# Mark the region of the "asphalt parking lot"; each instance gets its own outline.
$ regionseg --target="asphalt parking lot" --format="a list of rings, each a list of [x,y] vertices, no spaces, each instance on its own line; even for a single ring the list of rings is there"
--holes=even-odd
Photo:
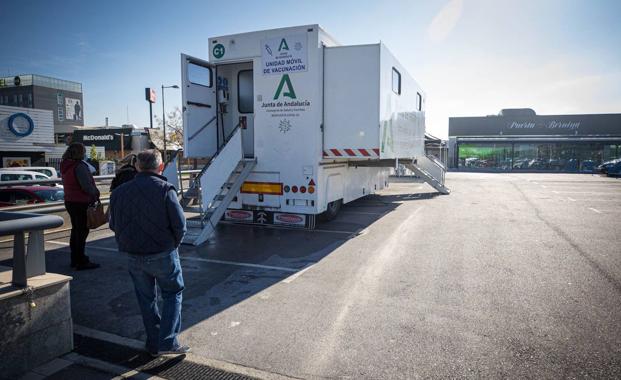
[[[248,226],[220,225],[216,242],[196,248],[182,245],[181,252],[185,281],[182,340],[193,347],[195,355],[300,378],[367,378],[371,379],[483,377],[492,378],[621,378],[621,180],[589,175],[448,173],[447,182],[453,194],[438,197],[429,186],[416,183],[394,183],[386,191],[348,204],[335,221],[319,224],[316,231],[288,230]],[[88,254],[103,267],[95,271],[71,272],[66,239],[48,241],[48,271],[73,275],[71,289],[74,324],[132,339],[143,339],[142,324],[125,263],[108,231],[100,231],[89,243]]]

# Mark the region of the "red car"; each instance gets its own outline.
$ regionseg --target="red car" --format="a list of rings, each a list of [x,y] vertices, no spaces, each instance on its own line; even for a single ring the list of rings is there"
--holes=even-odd
[[[64,200],[64,190],[57,187],[43,186],[13,186],[15,187],[3,188],[0,189],[0,207],[4,207],[29,204],[62,201]]]

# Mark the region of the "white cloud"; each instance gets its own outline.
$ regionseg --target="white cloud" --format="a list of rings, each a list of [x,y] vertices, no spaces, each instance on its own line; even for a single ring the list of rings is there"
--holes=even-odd
[[[436,15],[428,26],[426,33],[428,38],[433,42],[441,42],[449,35],[456,25],[462,15],[463,5],[463,0],[450,0]]]

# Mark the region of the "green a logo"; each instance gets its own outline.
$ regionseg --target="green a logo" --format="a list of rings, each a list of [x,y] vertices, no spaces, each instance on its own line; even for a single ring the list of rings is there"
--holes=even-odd
[[[282,38],[282,39],[279,46],[278,50],[279,52],[284,49],[285,50],[289,50],[288,44],[287,43],[285,39],[286,38]]]
[[[288,74],[284,74],[282,77],[275,94],[273,100],[277,100],[280,96],[282,92],[282,95],[282,96],[291,98],[292,99],[296,99],[296,95]],[[283,92],[283,89],[286,84],[287,88],[287,92]]]

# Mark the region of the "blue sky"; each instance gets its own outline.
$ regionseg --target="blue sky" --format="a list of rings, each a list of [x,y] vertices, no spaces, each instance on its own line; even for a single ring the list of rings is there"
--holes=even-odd
[[[129,122],[148,127],[148,107],[144,99],[144,88],[180,83],[180,52],[207,58],[207,37],[240,32],[304,24],[319,23],[342,44],[384,42],[427,92],[427,129],[435,134],[446,138],[449,116],[494,114],[506,107],[533,107],[539,114],[621,112],[621,0],[434,0],[406,1],[195,1],[56,1],[4,0],[0,4],[4,31],[0,36],[0,75],[35,73],[83,82],[85,125],[102,125],[107,115],[114,126]],[[168,111],[181,104],[179,90],[167,90],[166,103]],[[158,90],[157,114],[161,113],[160,95]]]

